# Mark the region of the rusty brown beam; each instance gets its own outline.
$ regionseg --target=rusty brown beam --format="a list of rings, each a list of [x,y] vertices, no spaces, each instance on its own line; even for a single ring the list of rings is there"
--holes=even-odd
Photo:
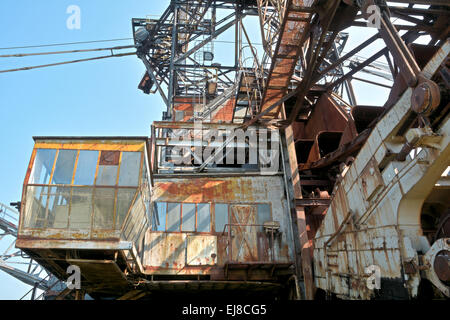
[[[264,116],[269,113],[276,108],[289,99],[292,98],[300,93],[301,89],[301,87],[297,87],[296,90],[293,91],[284,96],[269,107],[250,120],[246,122],[243,126],[244,129],[252,125],[262,118]]]
[[[417,84],[417,77],[420,72],[420,68],[411,52],[408,48],[403,40],[399,35],[397,30],[390,20],[386,12],[382,12],[381,26],[380,33],[390,51],[393,56],[396,63],[399,67],[402,75],[406,82],[411,88]]]
[[[302,272],[305,288],[305,298],[308,300],[313,300],[314,297],[315,287],[313,279],[313,275],[312,258],[310,252],[311,241],[308,238],[306,216],[304,207],[297,206],[294,210],[296,214],[298,233],[299,235],[301,255]]]
[[[302,178],[301,183],[301,185],[304,186],[328,186],[332,183],[328,180],[303,180]]]
[[[296,21],[304,22],[299,24],[298,28],[302,28],[304,30],[300,35],[299,30],[289,30],[288,25],[289,21],[294,21],[294,20],[290,13],[300,14],[299,12],[291,10],[293,0],[288,0],[284,12],[284,17],[280,27],[281,31],[277,42],[268,77],[267,78],[267,84],[263,92],[261,103],[261,111],[263,112],[267,110],[268,106],[272,108],[262,116],[258,117],[260,118],[270,113],[269,117],[274,118],[279,114],[280,108],[276,108],[281,104],[279,104],[274,108],[272,103],[277,97],[285,95],[286,91],[295,68],[297,59],[300,55],[302,47],[309,33],[308,29],[310,26],[311,15],[305,13],[305,16],[297,17],[302,19]],[[288,48],[296,48],[289,53],[294,57],[287,57],[279,52],[284,52]],[[273,82],[282,85],[280,86],[274,86]],[[280,73],[280,69],[287,71]],[[286,46],[286,42],[292,43]],[[289,66],[283,66],[284,64]]]
[[[315,162],[306,164],[300,164],[299,169],[300,171],[319,168],[323,168],[329,166],[343,158],[345,158],[354,153],[358,151],[365,142],[370,135],[371,129],[367,129],[361,133],[352,141],[342,146],[338,149]]]
[[[318,66],[318,62],[320,59],[319,55],[327,33],[339,6],[342,0],[337,0],[333,4],[326,14],[328,18],[326,24],[327,25],[322,25],[322,32],[315,51],[311,57],[308,65],[306,74],[301,84],[300,83],[301,90],[299,94],[295,105],[288,119],[287,124],[293,123],[295,120],[303,105],[303,101],[312,83],[313,85],[312,78],[315,70]],[[312,53],[313,48],[312,44],[310,44],[310,49]]]

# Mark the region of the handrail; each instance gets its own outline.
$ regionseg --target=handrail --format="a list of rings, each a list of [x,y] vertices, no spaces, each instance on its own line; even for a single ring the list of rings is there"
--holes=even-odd
[[[43,298],[44,294],[47,293],[54,287],[58,284],[64,283],[65,281],[59,279],[53,283],[49,288],[48,286],[48,289],[42,292],[35,300],[41,300],[39,299]]]
[[[19,213],[15,210],[9,207],[2,203],[0,203],[0,228],[2,229],[9,229],[11,230],[6,230],[4,231],[11,232],[9,231],[16,232],[17,232],[19,219]],[[3,224],[3,228],[2,227]]]
[[[50,276],[50,274],[46,274],[48,275],[40,281],[35,283],[35,286],[32,288],[19,299],[20,300],[22,300],[29,294],[34,290],[36,290],[36,289],[39,285],[45,281],[47,281],[47,278],[51,277]],[[52,286],[50,287],[48,287],[46,291],[50,289],[52,287],[54,286]]]
[[[225,232],[226,227],[227,229],[227,226],[248,226],[259,227],[263,227],[266,225],[262,224],[226,224],[225,223],[224,228],[222,232],[222,236]]]
[[[247,83],[247,81],[244,81],[244,86],[247,88],[246,93],[247,93],[248,107],[252,115],[253,114],[258,113],[259,107],[257,104],[262,101],[262,93],[264,85],[264,67],[261,65],[259,63],[255,56],[245,57],[245,52],[240,58],[240,72],[244,78],[247,75],[253,75],[255,79],[257,87],[256,88],[252,88],[250,83]],[[242,48],[242,52],[244,52],[244,48],[249,47],[252,51],[253,56],[257,51],[252,45],[247,45]],[[244,67],[248,59],[253,61],[253,67],[249,68]],[[247,69],[251,69],[250,73]]]
[[[19,218],[19,213],[15,210],[0,202],[0,218],[4,217],[5,216],[9,217],[13,220],[17,222],[18,222]],[[8,213],[9,212],[11,213]]]
[[[222,235],[226,234],[225,233],[225,231],[229,226],[228,231],[227,244],[226,248],[230,248],[227,250],[228,262],[232,262],[232,252],[231,231],[231,227],[235,226],[236,227],[264,227],[267,225],[261,224],[237,224],[233,223],[231,224],[229,223],[224,225],[224,230],[223,228]],[[270,232],[271,234],[271,262],[275,262],[274,243],[274,228],[271,228]]]

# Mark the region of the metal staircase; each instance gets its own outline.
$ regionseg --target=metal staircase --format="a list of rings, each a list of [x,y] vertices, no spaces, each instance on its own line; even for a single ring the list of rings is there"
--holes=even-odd
[[[32,287],[20,300],[28,298],[32,300],[40,299],[44,299],[50,296],[56,295],[65,288],[65,284],[49,273],[35,261],[26,255],[20,250],[14,250],[17,236],[19,220],[19,213],[15,210],[0,202],[0,230],[4,232],[0,234],[0,243],[5,244],[6,250],[0,254],[0,270],[6,273],[20,281]],[[37,297],[38,290],[44,291]]]
[[[225,91],[220,95],[208,103],[204,108],[204,110],[198,118],[200,119],[198,120],[205,120],[209,118],[213,112],[219,108],[219,107],[224,105],[227,101],[237,94],[237,88],[239,87],[237,83],[229,88],[225,89]]]

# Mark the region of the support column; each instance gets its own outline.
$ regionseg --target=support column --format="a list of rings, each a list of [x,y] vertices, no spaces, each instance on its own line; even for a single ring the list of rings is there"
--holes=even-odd
[[[310,242],[308,238],[305,211],[304,207],[295,206],[295,214],[301,258],[301,266],[305,289],[305,298],[311,301],[314,297],[314,292],[315,290],[312,272],[312,260],[310,252]],[[297,159],[292,124],[285,129],[286,144],[287,145],[292,186],[293,186],[294,198],[294,206],[295,204],[295,199],[302,199],[301,185]]]

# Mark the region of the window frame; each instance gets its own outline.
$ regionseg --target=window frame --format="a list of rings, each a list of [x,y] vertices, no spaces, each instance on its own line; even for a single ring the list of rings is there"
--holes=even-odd
[[[209,202],[202,202],[198,203],[190,202],[166,201],[155,201],[155,203],[165,204],[165,227],[164,231],[153,230],[153,224],[154,214],[152,214],[152,222],[151,224],[152,228],[151,232],[162,233],[177,233],[194,234],[192,233],[199,234],[214,234],[213,227],[213,212],[212,207],[213,203]],[[183,231],[183,204],[195,204],[195,231]],[[179,228],[177,231],[167,231],[168,215],[168,203],[178,204],[180,205]],[[209,231],[201,231],[203,232],[198,231],[198,204],[204,204],[209,206]]]
[[[269,206],[270,218],[272,222],[273,220],[273,209],[272,202],[254,202],[250,203],[240,202],[224,202],[220,201],[218,202],[214,202],[214,226],[213,230],[216,230],[216,224],[215,226],[216,218],[215,213],[216,215],[215,206],[216,204],[220,204],[227,205],[227,224],[230,224],[231,212],[231,206],[234,205],[251,205],[256,207],[257,209],[257,219],[259,219],[258,209],[258,205],[267,205]],[[219,231],[214,232],[221,235],[224,231],[223,229]],[[226,228],[225,228],[225,232],[226,232]]]
[[[94,228],[94,219],[95,212],[93,202],[92,203],[92,209],[90,213],[90,232],[101,231],[107,231],[122,230],[124,226],[116,226],[118,217],[117,208],[118,193],[119,189],[133,189],[138,194],[142,182],[141,177],[143,173],[143,168],[145,164],[145,150],[112,150],[99,148],[93,149],[81,144],[65,148],[56,146],[44,146],[34,147],[28,167],[29,171],[26,176],[24,182],[24,194],[22,199],[25,208],[27,205],[26,200],[29,187],[40,187],[49,189],[52,188],[65,187],[69,189],[67,228],[48,228],[52,230],[76,230],[70,228],[70,220],[72,208],[72,200],[74,188],[92,188],[92,200],[94,201],[96,189],[102,188],[113,189],[114,193],[113,218],[112,229],[104,229]],[[118,167],[114,185],[96,185],[102,151],[117,151],[120,153]],[[74,185],[75,177],[79,162],[79,158],[81,151],[94,151],[98,152],[95,168],[95,174],[93,184],[87,185]],[[140,154],[140,158],[137,182],[137,186],[122,186],[118,184],[122,161],[123,152],[134,152]],[[30,183],[35,167],[36,158],[38,150],[56,150],[53,160],[50,175],[47,184],[34,183]],[[58,160],[59,154],[61,150],[68,151],[76,151],[75,161],[70,181],[70,184],[53,184],[53,180],[56,166]],[[24,215],[21,215],[20,224],[20,230],[24,229],[29,230],[42,230],[47,227],[26,227],[21,219],[25,219]],[[50,213],[49,209],[50,201],[50,191],[48,191],[46,202],[44,210],[45,214],[45,219],[48,219]],[[131,206],[123,219],[125,221],[130,213]],[[136,202],[133,198],[132,205]]]
[[[189,202],[167,201],[156,201],[153,203],[165,204],[165,226],[164,230],[153,230],[153,220],[155,215],[156,214],[152,213],[151,232],[160,233],[167,233],[208,234],[213,234],[218,235],[223,233],[224,230],[216,231],[216,204],[227,205],[227,221],[226,225],[230,223],[230,211],[232,205],[251,205],[256,207],[257,211],[257,219],[259,219],[258,209],[258,205],[267,205],[269,209],[270,217],[271,221],[273,221],[273,215],[272,202],[256,202],[252,203],[234,202]],[[179,226],[180,226],[178,231],[167,231],[168,213],[168,203],[174,203],[180,205],[180,221]],[[183,231],[183,204],[195,204],[195,231]],[[202,232],[198,231],[198,204],[205,204],[209,205],[210,231],[206,232]]]

